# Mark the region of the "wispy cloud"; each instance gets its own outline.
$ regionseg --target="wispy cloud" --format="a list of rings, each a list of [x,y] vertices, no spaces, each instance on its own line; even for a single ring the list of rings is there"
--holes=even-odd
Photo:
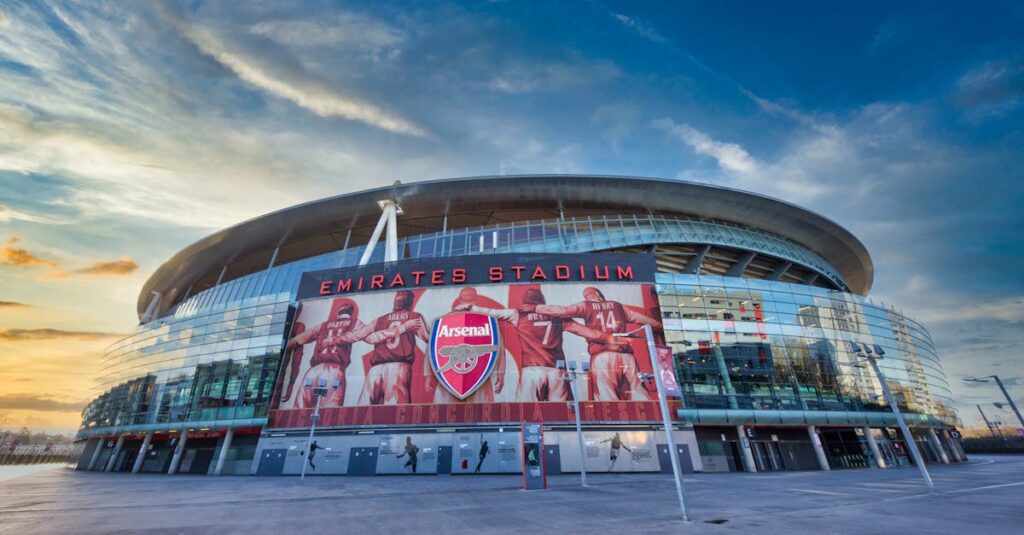
[[[97,340],[116,337],[124,335],[113,333],[84,331],[72,331],[44,328],[39,329],[0,329],[0,342],[18,342],[48,340],[70,339],[81,340]]]
[[[0,409],[9,410],[24,410],[50,412],[67,412],[71,411],[76,412],[81,410],[87,405],[87,401],[65,401],[47,396],[31,394],[7,394],[5,395],[0,395]]]
[[[971,109],[976,118],[999,115],[1018,107],[1024,102],[1024,54],[1007,59],[989,60],[963,74],[956,82],[955,87],[954,99],[958,106]]]
[[[712,157],[716,160],[721,167],[727,171],[742,173],[752,173],[758,170],[760,166],[756,160],[739,144],[716,141],[706,134],[684,123],[677,123],[671,119],[662,118],[654,121],[654,125],[691,147],[696,153]]]
[[[565,62],[515,62],[505,65],[489,80],[488,87],[493,90],[516,95],[537,92],[547,92],[558,93],[574,87],[589,86],[598,86],[608,83],[622,74],[620,68],[613,63],[605,61],[597,62],[580,61],[575,63]]]
[[[407,119],[386,111],[379,106],[356,98],[302,70],[278,63],[273,63],[237,50],[232,50],[211,32],[197,25],[184,22],[169,15],[168,20],[172,21],[182,36],[190,41],[203,52],[237,75],[240,79],[276,97],[285,99],[319,116],[327,118],[334,117],[358,121],[371,126],[392,132],[420,137],[430,137],[425,129]]]
[[[10,301],[0,301],[0,308],[21,308],[30,307],[31,305],[25,303]]]
[[[22,221],[24,222],[46,224],[69,224],[69,220],[33,214],[26,211],[16,210],[8,206],[0,205],[0,222]]]
[[[611,16],[626,27],[634,31],[643,37],[657,44],[663,44],[669,41],[654,29],[650,24],[638,18],[629,16],[619,13],[612,12]]]
[[[401,30],[383,21],[362,14],[343,12],[322,19],[279,19],[262,21],[249,27],[250,33],[269,38],[281,44],[295,46],[329,46],[375,50],[393,47],[402,42],[404,35]]]
[[[139,267],[137,263],[129,257],[124,257],[118,260],[106,262],[98,262],[89,267],[75,270],[74,273],[88,275],[128,275],[137,271]]]
[[[11,236],[7,241],[5,245],[0,251],[0,265],[21,268],[48,267],[54,268],[58,266],[57,262],[40,256],[23,248],[14,246],[22,240],[17,236]]]

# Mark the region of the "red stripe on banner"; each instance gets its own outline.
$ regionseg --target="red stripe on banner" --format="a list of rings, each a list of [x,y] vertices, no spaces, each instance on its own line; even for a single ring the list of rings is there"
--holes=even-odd
[[[428,405],[422,404],[331,408],[321,409],[320,427],[388,426],[407,425],[498,424],[521,422],[542,422],[546,424],[569,423],[576,421],[571,405],[564,402],[537,402],[533,403],[492,403],[488,404],[458,403],[443,405]],[[616,402],[581,402],[581,420],[589,422],[644,423],[660,422],[660,412],[657,401],[620,401]],[[312,409],[297,410],[271,410],[268,416],[268,429],[291,429],[311,426]],[[673,414],[680,405],[679,400],[669,400],[670,410]]]

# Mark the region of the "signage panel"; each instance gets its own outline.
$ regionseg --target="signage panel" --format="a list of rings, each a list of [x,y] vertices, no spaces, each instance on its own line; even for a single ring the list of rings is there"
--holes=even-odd
[[[330,385],[321,401],[319,426],[334,427],[483,423],[570,422],[575,420],[565,371],[557,368],[557,361],[589,359],[592,370],[579,387],[581,419],[590,422],[657,422],[660,416],[654,382],[641,382],[637,374],[653,372],[645,340],[613,336],[649,324],[660,334],[661,316],[653,284],[654,264],[651,255],[597,254],[593,255],[493,255],[485,257],[439,259],[431,264],[421,261],[306,274],[286,346],[269,415],[268,428],[291,429],[309,427],[317,396],[306,385]],[[388,284],[400,275],[407,286],[392,289],[365,282],[386,271]],[[443,272],[436,287],[421,275],[417,286],[416,273]],[[329,295],[319,296],[321,286],[329,289]]]

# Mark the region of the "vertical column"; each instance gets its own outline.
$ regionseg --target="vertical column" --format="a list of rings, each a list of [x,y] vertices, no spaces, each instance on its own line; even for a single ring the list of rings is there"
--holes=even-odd
[[[125,435],[120,435],[117,441],[110,457],[104,469],[104,472],[108,472],[112,471],[116,460],[122,448],[125,439]]]
[[[814,425],[808,425],[807,428],[808,434],[816,455],[820,469],[824,471],[829,471],[830,468],[827,457],[820,439],[817,433]]]
[[[188,430],[183,430],[180,435],[179,441],[177,446],[175,449],[169,469],[167,474],[171,475],[176,473],[185,449],[188,435]]]
[[[947,454],[941,442],[938,437],[936,432],[934,428],[928,428],[928,434],[931,441],[933,445],[936,449],[943,464],[950,464],[949,456]]]
[[[386,249],[387,261],[398,261],[398,255],[397,219],[397,206],[393,202],[385,210],[388,219],[386,239]]]
[[[104,436],[99,436],[98,439],[99,441],[96,447],[86,468],[87,471],[92,471],[97,463],[98,459],[104,448],[105,440]]]
[[[144,439],[134,463],[132,470],[132,474],[139,473],[145,460],[146,454],[152,438],[153,432],[145,433]]]
[[[963,462],[967,460],[965,456],[952,437],[947,429],[942,429],[940,432],[950,450],[957,462]]]
[[[728,367],[725,361],[723,353],[719,344],[713,340],[712,345],[719,373],[727,398],[728,404],[730,409],[739,409],[738,405],[736,393],[730,377]]]
[[[882,469],[886,469],[886,462],[880,451],[880,449],[870,427],[865,425],[862,429],[872,455],[875,460],[877,468]]]
[[[736,428],[738,434],[742,460],[743,460],[745,471],[753,473],[757,472],[756,466],[752,452],[750,442],[746,435],[744,425],[737,425]]]
[[[229,427],[224,438],[213,475],[221,475],[226,461],[227,454],[231,446],[234,431],[233,427]]]

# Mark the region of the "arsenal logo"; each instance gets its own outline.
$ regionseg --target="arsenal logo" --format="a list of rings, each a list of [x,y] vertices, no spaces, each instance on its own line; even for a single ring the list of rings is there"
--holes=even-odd
[[[430,362],[439,381],[451,394],[461,400],[466,399],[485,383],[498,358],[500,347],[499,332],[496,319],[483,314],[468,312],[456,312],[437,319],[432,330],[430,346]]]

